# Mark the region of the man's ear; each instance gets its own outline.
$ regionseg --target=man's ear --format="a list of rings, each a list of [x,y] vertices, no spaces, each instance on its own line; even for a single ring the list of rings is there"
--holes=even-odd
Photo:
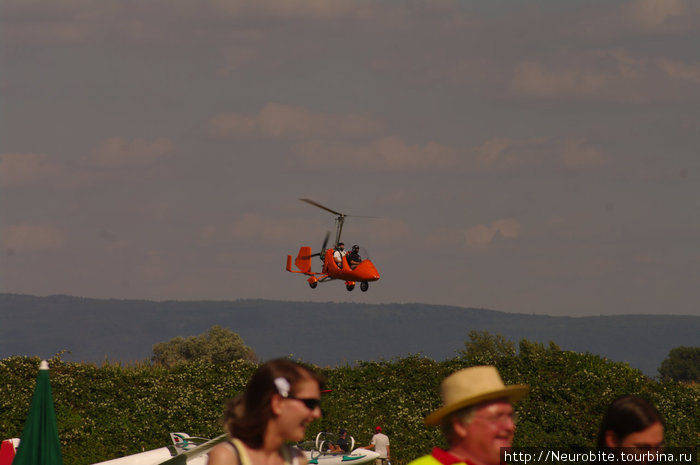
[[[608,430],[605,434],[605,442],[607,446],[612,448],[614,447],[618,447],[620,444],[616,434],[612,430]]]
[[[466,424],[459,418],[455,416],[451,420],[454,433],[457,437],[462,438],[466,437],[468,434],[468,424]]]
[[[279,394],[273,394],[273,395],[270,402],[272,412],[276,415],[279,415],[281,412],[281,407],[283,399]]]

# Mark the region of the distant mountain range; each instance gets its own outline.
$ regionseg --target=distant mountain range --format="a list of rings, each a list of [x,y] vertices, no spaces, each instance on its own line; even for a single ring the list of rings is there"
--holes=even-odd
[[[259,300],[213,301],[161,301],[94,299],[58,295],[43,297],[13,294],[0,294],[0,358],[16,355],[50,357],[63,350],[69,350],[62,359],[73,361],[141,361],[151,357],[153,344],[170,340],[174,337],[202,334],[215,324],[226,327],[239,334],[258,356],[265,359],[289,355],[321,366],[350,364],[357,360],[371,361],[420,354],[439,360],[454,357],[463,347],[471,330],[499,333],[516,343],[523,338],[544,343],[554,341],[563,349],[596,354],[612,360],[626,362],[650,376],[656,376],[661,362],[675,346],[700,346],[700,316],[630,315],[586,317],[563,317],[517,314],[481,309],[419,304],[369,304],[294,302]]]

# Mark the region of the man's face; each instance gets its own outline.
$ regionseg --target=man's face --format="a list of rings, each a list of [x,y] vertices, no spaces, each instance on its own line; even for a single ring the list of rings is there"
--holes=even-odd
[[[471,421],[465,425],[464,435],[459,444],[477,463],[487,465],[499,465],[501,448],[511,448],[516,427],[514,417],[514,409],[508,401],[502,399],[483,403],[476,411]]]

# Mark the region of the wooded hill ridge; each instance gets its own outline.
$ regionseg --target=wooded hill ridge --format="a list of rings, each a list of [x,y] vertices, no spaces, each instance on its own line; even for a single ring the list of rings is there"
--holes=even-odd
[[[295,302],[263,300],[207,301],[163,301],[95,299],[57,295],[45,297],[0,293],[0,358],[18,355],[48,357],[65,350],[64,360],[100,362],[105,360],[127,362],[142,361],[151,358],[153,345],[180,336],[184,337],[201,334],[214,325],[225,327],[239,334],[261,359],[289,356],[322,366],[346,365],[359,360],[368,361],[388,360],[412,354],[421,354],[437,360],[453,357],[462,349],[470,331],[486,331],[516,342],[524,338],[534,342],[555,342],[564,350],[596,354],[614,361],[626,362],[650,376],[656,376],[658,368],[670,349],[680,346],[697,346],[700,342],[700,317],[677,315],[626,315],[573,317],[520,314],[481,309],[422,304],[382,304]]]

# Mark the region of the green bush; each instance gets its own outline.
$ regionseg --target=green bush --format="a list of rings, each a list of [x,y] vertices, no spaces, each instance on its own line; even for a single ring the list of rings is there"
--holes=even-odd
[[[694,382],[700,382],[700,347],[691,347],[682,346],[672,349],[667,357],[662,363],[658,371],[663,380],[670,380]]]
[[[506,384],[530,384],[531,392],[517,407],[520,418],[515,440],[516,446],[559,447],[571,445],[594,446],[599,421],[608,403],[616,396],[629,393],[642,395],[656,404],[667,422],[667,443],[672,446],[697,446],[700,441],[700,390],[697,386],[651,380],[626,364],[611,362],[594,355],[562,351],[557,347],[522,341],[516,354],[507,345],[495,344],[495,353],[467,349],[455,358],[439,362],[417,355],[388,361],[358,362],[354,365],[322,369],[332,390],[323,400],[324,417],[310,426],[307,439],[312,439],[318,431],[336,432],[341,427],[347,428],[359,445],[368,445],[376,425],[380,425],[391,439],[393,464],[401,465],[429,451],[434,446],[446,446],[439,429],[424,427],[423,418],[440,405],[439,384],[444,377],[458,369],[481,363],[485,357],[498,368]],[[220,417],[225,400],[241,392],[256,366],[252,361],[238,361],[218,364],[196,361],[167,368],[148,363],[126,366],[107,364],[101,367],[88,364],[69,363],[57,358],[49,361],[51,381],[65,465],[89,464],[168,445],[170,432],[183,431],[196,436],[213,437],[221,433]],[[4,437],[20,437],[33,390],[39,363],[39,358],[11,357],[0,361],[0,433]],[[482,333],[476,341],[488,348]]]

